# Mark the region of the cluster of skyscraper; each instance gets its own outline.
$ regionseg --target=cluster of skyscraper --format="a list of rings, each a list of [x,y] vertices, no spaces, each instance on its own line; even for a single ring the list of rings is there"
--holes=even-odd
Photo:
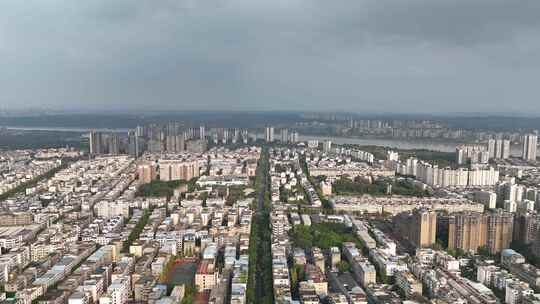
[[[195,177],[199,177],[200,171],[200,167],[197,160],[184,160],[176,159],[174,160],[159,160],[159,162],[144,162],[138,165],[137,169],[139,180],[141,184],[149,183],[157,178],[159,172],[159,179],[163,181],[186,180],[184,181],[190,180]]]
[[[537,154],[537,139],[538,139],[536,134],[528,134],[524,136],[522,140],[523,144],[522,157],[524,160],[532,161],[536,160]]]
[[[119,134],[115,133],[89,132],[89,149],[91,154],[109,154],[116,155],[125,152],[122,145]]]
[[[476,253],[479,248],[485,247],[493,254],[497,253],[510,246],[513,236],[514,214],[498,210],[485,213],[473,212],[461,212],[448,215],[438,215],[434,210],[418,209],[411,212],[405,212],[400,214],[393,218],[393,223],[403,238],[407,240],[417,248],[426,248],[432,246],[436,241],[437,229],[443,231],[442,234],[448,234],[448,249],[458,249],[468,252]]]
[[[174,152],[176,153],[185,151],[196,152],[204,152],[206,149],[206,130],[205,126],[195,127],[186,127],[177,122],[172,122],[165,125],[150,124],[150,125],[143,127],[137,127],[137,136],[144,138],[147,143],[147,150],[154,153],[167,152]]]
[[[415,158],[410,158],[401,163],[396,163],[396,172],[400,174],[413,176],[418,180],[433,187],[456,187],[479,186],[493,186],[498,182],[499,172],[492,167],[468,169],[469,168],[459,168],[455,169],[448,167],[444,168],[425,162],[419,161]]]
[[[145,126],[139,126],[134,129],[129,131],[127,137],[121,137],[119,133],[90,132],[89,137],[89,146],[90,154],[94,155],[105,154],[119,154],[123,153],[135,156],[140,156],[143,152],[147,150],[151,152],[180,152],[185,151],[198,152],[202,152],[206,150],[206,129],[204,125],[197,128],[186,128],[181,123],[175,122],[164,125],[152,124]]]
[[[462,145],[457,147],[456,149],[457,163],[460,165],[469,163],[473,164],[487,164],[490,159],[509,159],[511,155],[511,141],[508,139],[503,139],[499,138],[497,139],[488,139],[487,146],[482,144]],[[521,137],[522,145],[522,159],[528,161],[532,161],[536,160],[537,152],[537,134],[527,134]]]
[[[129,131],[127,137],[121,137],[119,133],[91,131],[89,135],[90,154],[94,155],[107,154],[120,154],[124,153],[133,156],[140,156],[145,151],[156,153],[168,152],[179,153],[185,151],[197,153],[206,151],[208,142],[215,144],[233,144],[240,143],[247,144],[257,140],[257,133],[253,130],[234,128],[212,128],[207,130],[206,126],[202,125],[198,127],[185,127],[182,123],[176,122],[172,122],[164,125],[156,124],[151,124],[144,126],[138,126],[134,129]],[[266,126],[264,140],[267,142],[295,143],[299,141],[299,133],[285,128],[280,129],[279,137],[275,137],[275,130],[273,126]]]
[[[251,141],[256,139],[256,135],[249,133],[247,129],[232,128],[217,128],[212,130],[211,134],[213,143],[216,144],[225,144],[230,143],[234,144],[242,142],[243,144],[247,144]]]
[[[492,159],[508,159],[510,156],[510,140],[506,139],[489,139],[488,142],[488,147],[489,157]],[[537,154],[537,134],[531,133],[522,136],[522,159],[528,161],[532,161],[536,160]]]
[[[282,128],[280,131],[280,137],[276,140],[275,133],[275,128],[272,126],[267,126],[265,129],[265,141],[268,142],[274,142],[278,140],[283,143],[295,143],[299,141],[299,135],[297,131],[293,131],[291,132],[286,128]]]
[[[488,141],[488,148],[489,158],[492,159],[508,159],[510,156],[510,140],[504,139],[491,139],[489,140]]]
[[[479,168],[473,169],[460,168],[456,169],[448,168],[439,168],[438,166],[423,162],[418,162],[416,170],[417,174],[416,179],[434,187],[453,187],[488,186],[494,186],[498,181],[499,175],[499,171],[491,167],[483,169]]]
[[[490,152],[485,149],[487,148],[483,145],[464,145],[456,147],[457,162],[459,165],[466,164],[468,161],[472,164],[488,164],[490,157]]]

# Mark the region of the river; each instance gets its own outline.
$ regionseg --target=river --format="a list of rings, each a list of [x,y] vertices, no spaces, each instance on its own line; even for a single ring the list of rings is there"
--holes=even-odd
[[[324,136],[306,136],[300,135],[300,141],[315,140],[323,141],[325,140],[329,140],[337,144],[353,144],[369,146],[369,145],[376,146],[390,147],[392,148],[408,150],[413,149],[423,149],[442,152],[455,152],[457,146],[461,144],[458,142],[452,142],[436,141],[412,139],[407,140],[403,139],[375,139],[353,138],[346,137]],[[518,158],[521,154],[521,145],[511,145],[511,155]]]
[[[323,136],[306,136],[300,135],[300,141],[315,140],[323,141],[325,140],[329,140],[337,144],[355,144],[368,146],[368,145],[389,147],[399,149],[423,149],[444,152],[455,152],[456,147],[460,143],[452,142],[438,142],[425,140],[386,139],[375,139],[353,138],[345,137]]]
[[[33,131],[40,131],[63,132],[69,132],[86,133],[91,131],[102,132],[125,133],[127,133],[130,129],[124,128],[126,129],[118,129],[96,128],[83,128],[61,127],[35,127],[13,126],[0,126],[0,128],[5,128],[9,130]]]

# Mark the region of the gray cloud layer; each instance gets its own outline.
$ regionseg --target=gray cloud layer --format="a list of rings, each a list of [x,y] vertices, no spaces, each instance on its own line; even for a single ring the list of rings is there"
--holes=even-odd
[[[5,0],[0,3],[0,105],[6,107],[38,106],[54,108],[117,109],[197,109],[204,110],[227,109],[291,109],[363,111],[433,112],[506,111],[540,113],[538,86],[540,71],[540,1],[536,0],[260,0],[94,0],[83,1],[62,0]]]

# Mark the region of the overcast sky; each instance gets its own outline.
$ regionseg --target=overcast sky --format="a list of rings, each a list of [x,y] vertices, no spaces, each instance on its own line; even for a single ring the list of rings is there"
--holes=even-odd
[[[120,110],[311,110],[395,112],[499,112],[540,113],[540,0],[147,0],[1,0],[0,8],[0,108],[38,107],[56,109]]]

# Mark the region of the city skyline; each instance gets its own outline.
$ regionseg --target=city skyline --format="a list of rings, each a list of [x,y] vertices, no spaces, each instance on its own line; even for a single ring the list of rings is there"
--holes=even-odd
[[[540,113],[536,80],[540,78],[540,0],[337,0],[157,0],[27,1],[7,0],[0,3],[0,159],[0,304],[540,304]]]
[[[208,122],[195,125],[177,121],[141,124],[124,134],[110,131],[90,131],[85,139],[79,135],[80,146],[43,145],[31,136],[9,128],[0,129],[2,139],[14,136],[32,144],[32,148],[0,148],[0,246],[2,250],[0,280],[2,303],[25,302],[68,304],[100,303],[213,304],[297,303],[324,304],[406,303],[410,301],[453,303],[469,298],[476,303],[534,304],[540,297],[540,163],[537,157],[537,133],[453,129],[436,120],[398,120],[354,119],[327,114],[306,114],[307,122],[280,127],[266,121],[258,128],[208,127]],[[335,137],[301,138],[302,132],[313,132],[321,119],[353,134],[386,134],[412,142],[417,138],[437,138],[453,142],[454,152],[337,142]],[[510,141],[521,141],[521,154],[511,153]],[[477,138],[466,144],[453,141],[463,135]]]

